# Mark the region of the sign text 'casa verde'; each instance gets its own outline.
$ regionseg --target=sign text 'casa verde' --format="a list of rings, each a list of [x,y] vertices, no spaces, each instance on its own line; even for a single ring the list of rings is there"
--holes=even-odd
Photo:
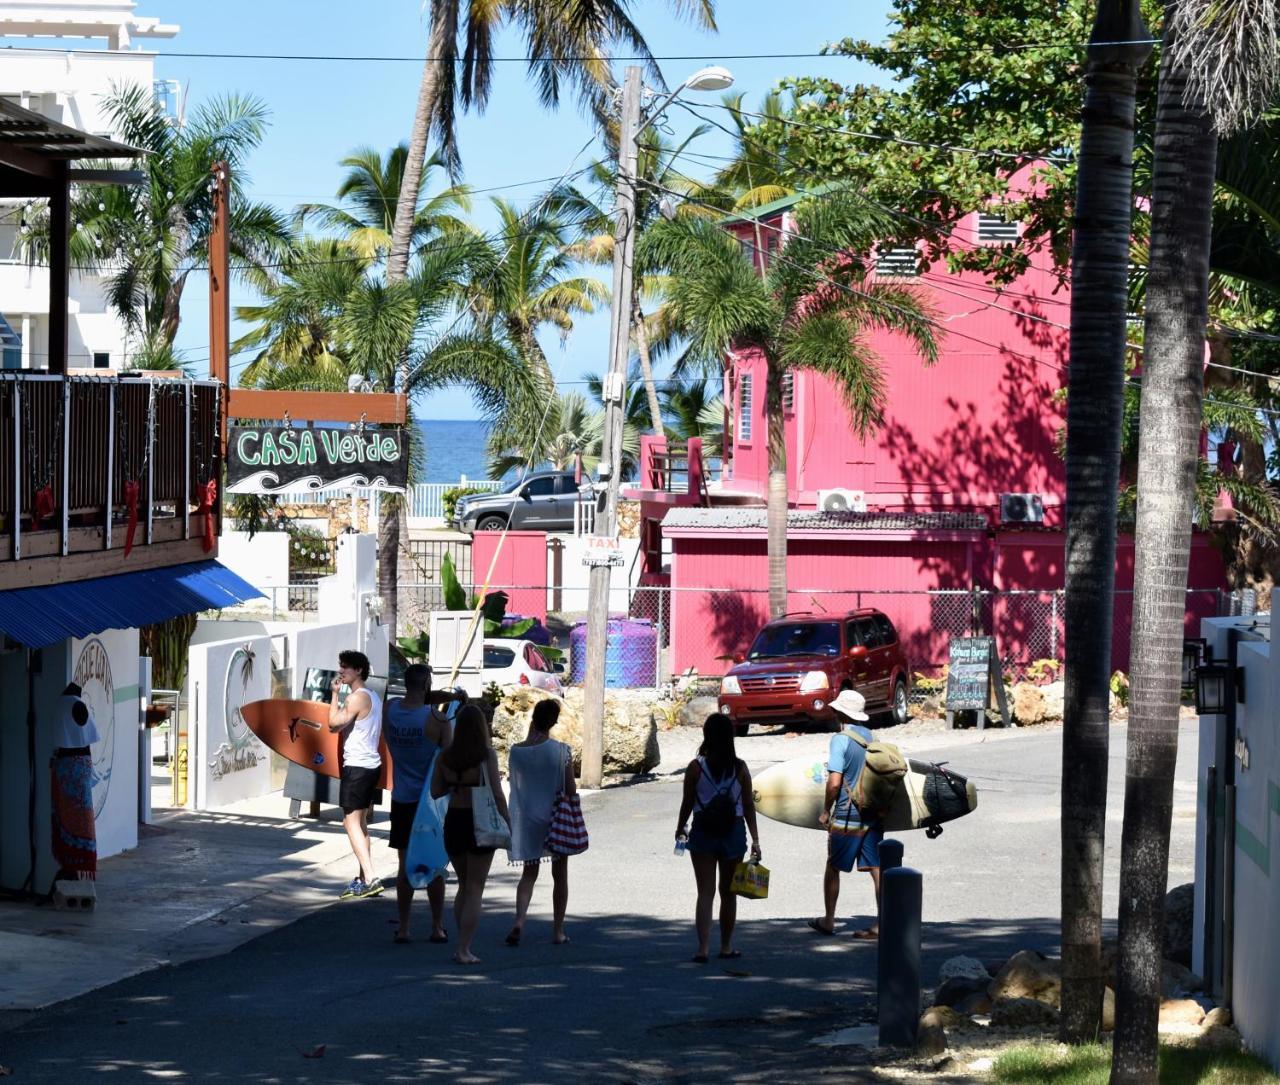
[[[367,428],[360,432],[336,428],[312,428],[233,426],[228,435],[228,491],[235,493],[268,493],[336,488],[369,488],[402,492],[407,485],[408,447],[402,427]]]

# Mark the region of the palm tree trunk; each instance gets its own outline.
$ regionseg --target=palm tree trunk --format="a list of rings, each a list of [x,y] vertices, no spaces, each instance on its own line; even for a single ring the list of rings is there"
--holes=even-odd
[[[1095,1038],[1102,1010],[1101,917],[1108,759],[1109,689],[1114,592],[1115,544],[1123,397],[1127,283],[1132,201],[1132,158],[1137,70],[1150,51],[1149,46],[1091,46],[1084,107],[1073,248],[1068,418],[1065,643],[1066,660],[1062,784],[1061,850],[1062,1040],[1076,1044]],[[1136,41],[1148,37],[1136,0],[1100,0],[1090,42]]]
[[[653,375],[647,330],[638,292],[633,292],[633,332],[635,339],[648,401],[652,430],[657,436],[665,436],[661,410]]]
[[[447,56],[456,31],[456,3],[436,1],[432,6],[432,21],[406,161],[398,198],[386,271],[386,282],[402,281],[407,275],[414,223],[431,122],[436,110],[443,62],[436,58]],[[397,636],[398,620],[397,584],[403,502],[396,497],[384,502],[385,513],[380,520],[378,538],[379,591],[383,601],[383,619],[393,643]],[[397,364],[397,388],[406,395],[409,378],[408,353]]]
[[[785,422],[783,406],[782,367],[770,357],[767,366],[766,395],[766,414],[769,469],[767,496],[767,544],[770,616],[776,618],[786,613],[788,598],[787,563],[787,532],[788,492],[786,463]]]
[[[1146,300],[1145,349],[1142,382],[1131,691],[1121,863],[1117,1010],[1111,1081],[1115,1083],[1158,1083],[1158,1026],[1166,883],[1179,717],[1181,653],[1202,409],[1211,222],[1217,143],[1211,120],[1198,101],[1186,102],[1187,71],[1177,61],[1170,28],[1175,3],[1167,6],[1155,136],[1151,240]]]

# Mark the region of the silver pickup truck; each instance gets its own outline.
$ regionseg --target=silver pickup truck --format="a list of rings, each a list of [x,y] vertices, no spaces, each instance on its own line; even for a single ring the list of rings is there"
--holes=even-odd
[[[501,530],[509,525],[512,530],[566,532],[574,530],[575,506],[581,503],[590,504],[595,498],[591,482],[585,479],[580,487],[575,481],[574,472],[542,472],[529,475],[501,492],[464,495],[458,500],[450,526],[469,534],[478,531]]]

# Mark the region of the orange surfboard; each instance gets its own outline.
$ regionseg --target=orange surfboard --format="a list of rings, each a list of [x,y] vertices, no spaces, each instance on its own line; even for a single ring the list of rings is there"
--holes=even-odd
[[[291,762],[326,776],[339,778],[341,763],[340,734],[330,730],[328,726],[329,707],[327,703],[298,700],[270,699],[246,703],[241,710],[242,718],[257,737],[272,750]],[[384,738],[379,745],[382,763],[378,786],[385,789],[390,787],[392,760]]]

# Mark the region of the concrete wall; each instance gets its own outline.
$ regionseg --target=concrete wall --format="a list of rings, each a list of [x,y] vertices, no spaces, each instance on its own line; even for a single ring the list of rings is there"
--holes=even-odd
[[[191,651],[188,677],[191,708],[191,761],[189,765],[189,804],[195,810],[211,809],[271,792],[270,754],[239,716],[242,704],[270,697],[272,638],[261,635],[202,644]]]
[[[1280,710],[1280,657],[1273,657],[1273,645],[1268,641],[1239,643],[1237,658],[1244,671],[1245,698],[1236,708],[1236,746],[1227,750],[1225,717],[1204,715],[1201,720],[1196,847],[1196,912],[1193,966],[1198,973],[1204,969],[1205,886],[1209,878],[1204,864],[1209,804],[1206,775],[1211,764],[1222,774],[1225,766],[1233,766],[1236,794],[1234,865],[1232,1012],[1245,1043],[1280,1070],[1280,949],[1280,769],[1280,735],[1276,734]],[[1227,659],[1227,630],[1233,626],[1251,628],[1255,618],[1210,619],[1202,622],[1202,633],[1213,647],[1215,660]],[[1269,614],[1257,616],[1258,628],[1269,627]],[[1272,609],[1280,605],[1280,592],[1272,592]]]
[[[225,531],[220,535],[218,556],[219,561],[255,587],[265,591],[270,588],[287,586],[289,582],[289,533],[269,531],[257,532],[251,540],[247,532]]]

